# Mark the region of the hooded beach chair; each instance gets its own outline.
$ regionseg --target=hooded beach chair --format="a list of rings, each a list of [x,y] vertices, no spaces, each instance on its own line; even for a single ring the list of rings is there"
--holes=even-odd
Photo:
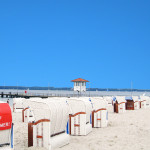
[[[24,112],[27,116],[31,114],[25,112],[27,111],[32,113],[32,119],[26,120],[26,121],[30,122],[28,124],[28,146],[40,147],[44,147],[48,149],[49,150],[56,148],[61,147],[67,144],[69,144],[69,133],[68,135],[66,129],[68,118],[69,120],[69,109],[68,104],[65,103],[67,102],[57,100],[57,101],[52,100],[48,99],[40,99],[32,98],[34,99],[26,100],[25,104],[27,109]]]

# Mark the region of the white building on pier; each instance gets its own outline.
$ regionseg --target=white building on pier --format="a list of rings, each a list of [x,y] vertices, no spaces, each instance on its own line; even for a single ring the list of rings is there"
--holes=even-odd
[[[89,81],[81,78],[77,78],[79,79],[75,79],[70,82],[74,82],[74,91],[83,92],[87,91],[86,90],[86,82],[90,82]]]

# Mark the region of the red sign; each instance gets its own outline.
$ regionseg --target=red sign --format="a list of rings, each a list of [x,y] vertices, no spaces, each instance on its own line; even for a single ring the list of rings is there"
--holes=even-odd
[[[25,95],[27,92],[28,91],[25,91]]]
[[[12,117],[11,110],[8,104],[6,103],[0,103],[0,130],[6,130],[11,128],[12,122]]]

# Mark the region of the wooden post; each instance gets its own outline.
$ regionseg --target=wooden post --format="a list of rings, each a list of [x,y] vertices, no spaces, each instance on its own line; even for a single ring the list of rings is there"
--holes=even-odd
[[[69,114],[69,133],[71,136],[71,116],[73,115]]]
[[[1,95],[2,99],[4,97],[4,93],[2,91]]]
[[[13,103],[13,113],[15,110],[15,103]]]
[[[114,103],[114,112],[116,112],[116,103]]]
[[[24,122],[24,112],[28,109],[30,109],[28,107],[22,110],[22,122]],[[25,117],[26,117],[26,116],[25,115]]]
[[[9,93],[9,97],[12,98],[11,93],[10,91]]]
[[[96,111],[92,111],[92,129],[94,126],[94,112]]]
[[[116,113],[118,113],[118,103],[116,103]]]
[[[35,122],[29,123],[28,124],[28,147],[34,146],[33,145],[33,125],[36,125],[42,122],[50,122],[50,120],[48,119],[40,119],[42,120],[38,120],[38,121],[34,123]],[[43,138],[43,136],[36,135],[38,136],[35,138]]]
[[[28,147],[29,147],[33,146],[33,123],[28,123]]]

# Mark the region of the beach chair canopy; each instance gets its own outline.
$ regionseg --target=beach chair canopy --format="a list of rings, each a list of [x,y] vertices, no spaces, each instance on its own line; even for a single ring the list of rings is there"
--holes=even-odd
[[[33,112],[35,120],[36,121],[43,119],[49,119],[51,123],[51,135],[67,130],[66,129],[67,122],[69,118],[69,109],[68,105],[65,101],[55,100],[48,99],[32,98],[33,99],[26,100],[26,107],[30,107],[28,108]]]
[[[125,100],[133,100],[133,98],[128,96],[129,97],[125,97]]]
[[[103,96],[103,99],[107,101],[109,105],[110,104],[111,104],[113,100],[113,97],[109,96]],[[115,99],[114,98],[114,100],[115,100]]]
[[[145,100],[149,101],[150,99],[150,97],[148,96],[140,96],[141,101]]]
[[[138,96],[132,96],[133,101],[140,101],[140,97]]]
[[[116,101],[117,99],[118,103],[126,102],[125,96],[116,96]]]
[[[90,99],[92,104],[93,110],[97,110],[102,108],[106,108],[107,102],[106,100],[101,97],[90,97],[92,98],[88,98]]]
[[[78,98],[80,99],[70,98],[68,98],[67,100],[67,104],[68,103],[71,110],[71,114],[75,114],[79,112],[85,112],[86,114],[86,122],[90,122],[90,117],[92,110],[92,106],[90,101],[88,100]]]
[[[4,130],[11,129],[12,123],[12,115],[11,110],[9,104],[6,103],[2,101],[0,101],[0,130]]]

